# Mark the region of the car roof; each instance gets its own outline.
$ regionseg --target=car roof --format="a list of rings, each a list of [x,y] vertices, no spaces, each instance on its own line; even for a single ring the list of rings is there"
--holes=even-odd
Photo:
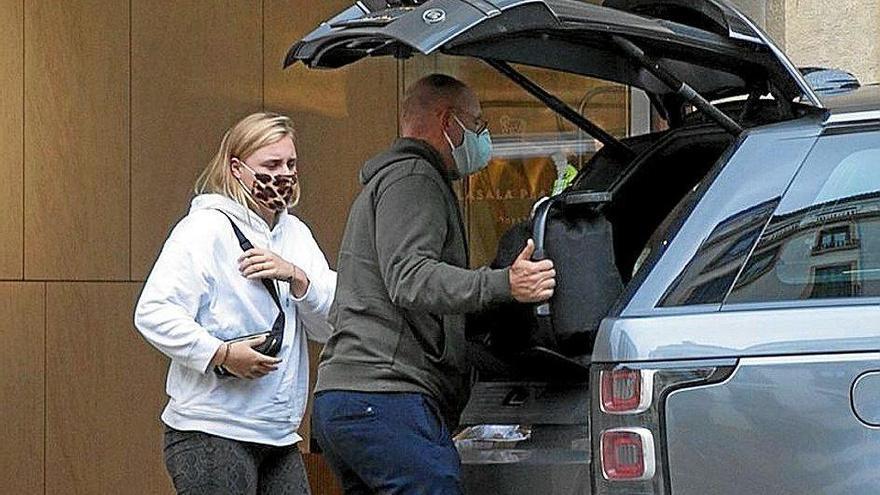
[[[871,84],[840,94],[821,97],[823,104],[828,111],[825,121],[825,125],[866,122],[871,121],[880,121],[880,84]]]

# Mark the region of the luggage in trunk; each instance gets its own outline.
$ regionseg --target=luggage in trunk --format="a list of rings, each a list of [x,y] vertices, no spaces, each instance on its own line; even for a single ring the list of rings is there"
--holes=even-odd
[[[540,312],[535,305],[512,303],[495,308],[480,315],[477,321],[480,328],[488,330],[490,348],[506,356],[528,353],[537,348],[549,350],[567,357],[585,356],[589,354],[595,334],[599,325],[623,289],[622,279],[615,263],[611,223],[590,205],[567,203],[576,193],[567,193],[548,200],[537,208],[533,224],[518,224],[511,229],[501,238],[493,267],[510,266],[531,236],[536,241],[536,256],[550,258],[554,263],[557,284],[554,296],[549,302],[549,311]]]

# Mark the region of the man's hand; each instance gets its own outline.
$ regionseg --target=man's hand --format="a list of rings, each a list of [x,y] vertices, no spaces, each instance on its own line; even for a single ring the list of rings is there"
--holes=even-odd
[[[271,372],[276,371],[282,359],[267,356],[256,351],[252,348],[263,343],[268,338],[264,336],[237,342],[229,344],[229,350],[223,365],[229,372],[238,377],[249,379],[259,378],[266,375]]]
[[[512,295],[517,302],[528,303],[542,302],[552,297],[556,283],[555,278],[556,273],[553,267],[553,262],[549,260],[534,261],[530,260],[535,248],[533,240],[529,239],[525,247],[509,269],[509,277]]]

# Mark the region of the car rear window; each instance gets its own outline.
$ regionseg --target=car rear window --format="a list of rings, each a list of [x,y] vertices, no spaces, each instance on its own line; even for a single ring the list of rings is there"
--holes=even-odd
[[[784,196],[736,280],[724,304],[795,300],[870,297],[880,296],[880,131],[851,131],[832,130],[821,138]]]
[[[681,306],[712,303],[721,303],[727,295],[734,281],[762,230],[779,202],[778,198],[774,198],[743,210],[723,220],[715,227],[692,260],[671,286],[661,301],[661,306]]]

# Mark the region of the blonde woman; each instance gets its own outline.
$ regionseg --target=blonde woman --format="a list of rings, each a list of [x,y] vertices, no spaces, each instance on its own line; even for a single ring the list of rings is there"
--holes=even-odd
[[[310,493],[296,434],[307,402],[308,372],[307,336],[325,342],[330,330],[325,319],[334,296],[336,278],[307,226],[287,210],[300,198],[294,130],[287,116],[258,112],[239,121],[223,137],[218,153],[197,180],[190,211],[172,230],[147,280],[136,309],[135,325],[147,340],[170,359],[166,389],[170,399],[160,418],[165,425],[164,462],[179,494],[293,494]]]

